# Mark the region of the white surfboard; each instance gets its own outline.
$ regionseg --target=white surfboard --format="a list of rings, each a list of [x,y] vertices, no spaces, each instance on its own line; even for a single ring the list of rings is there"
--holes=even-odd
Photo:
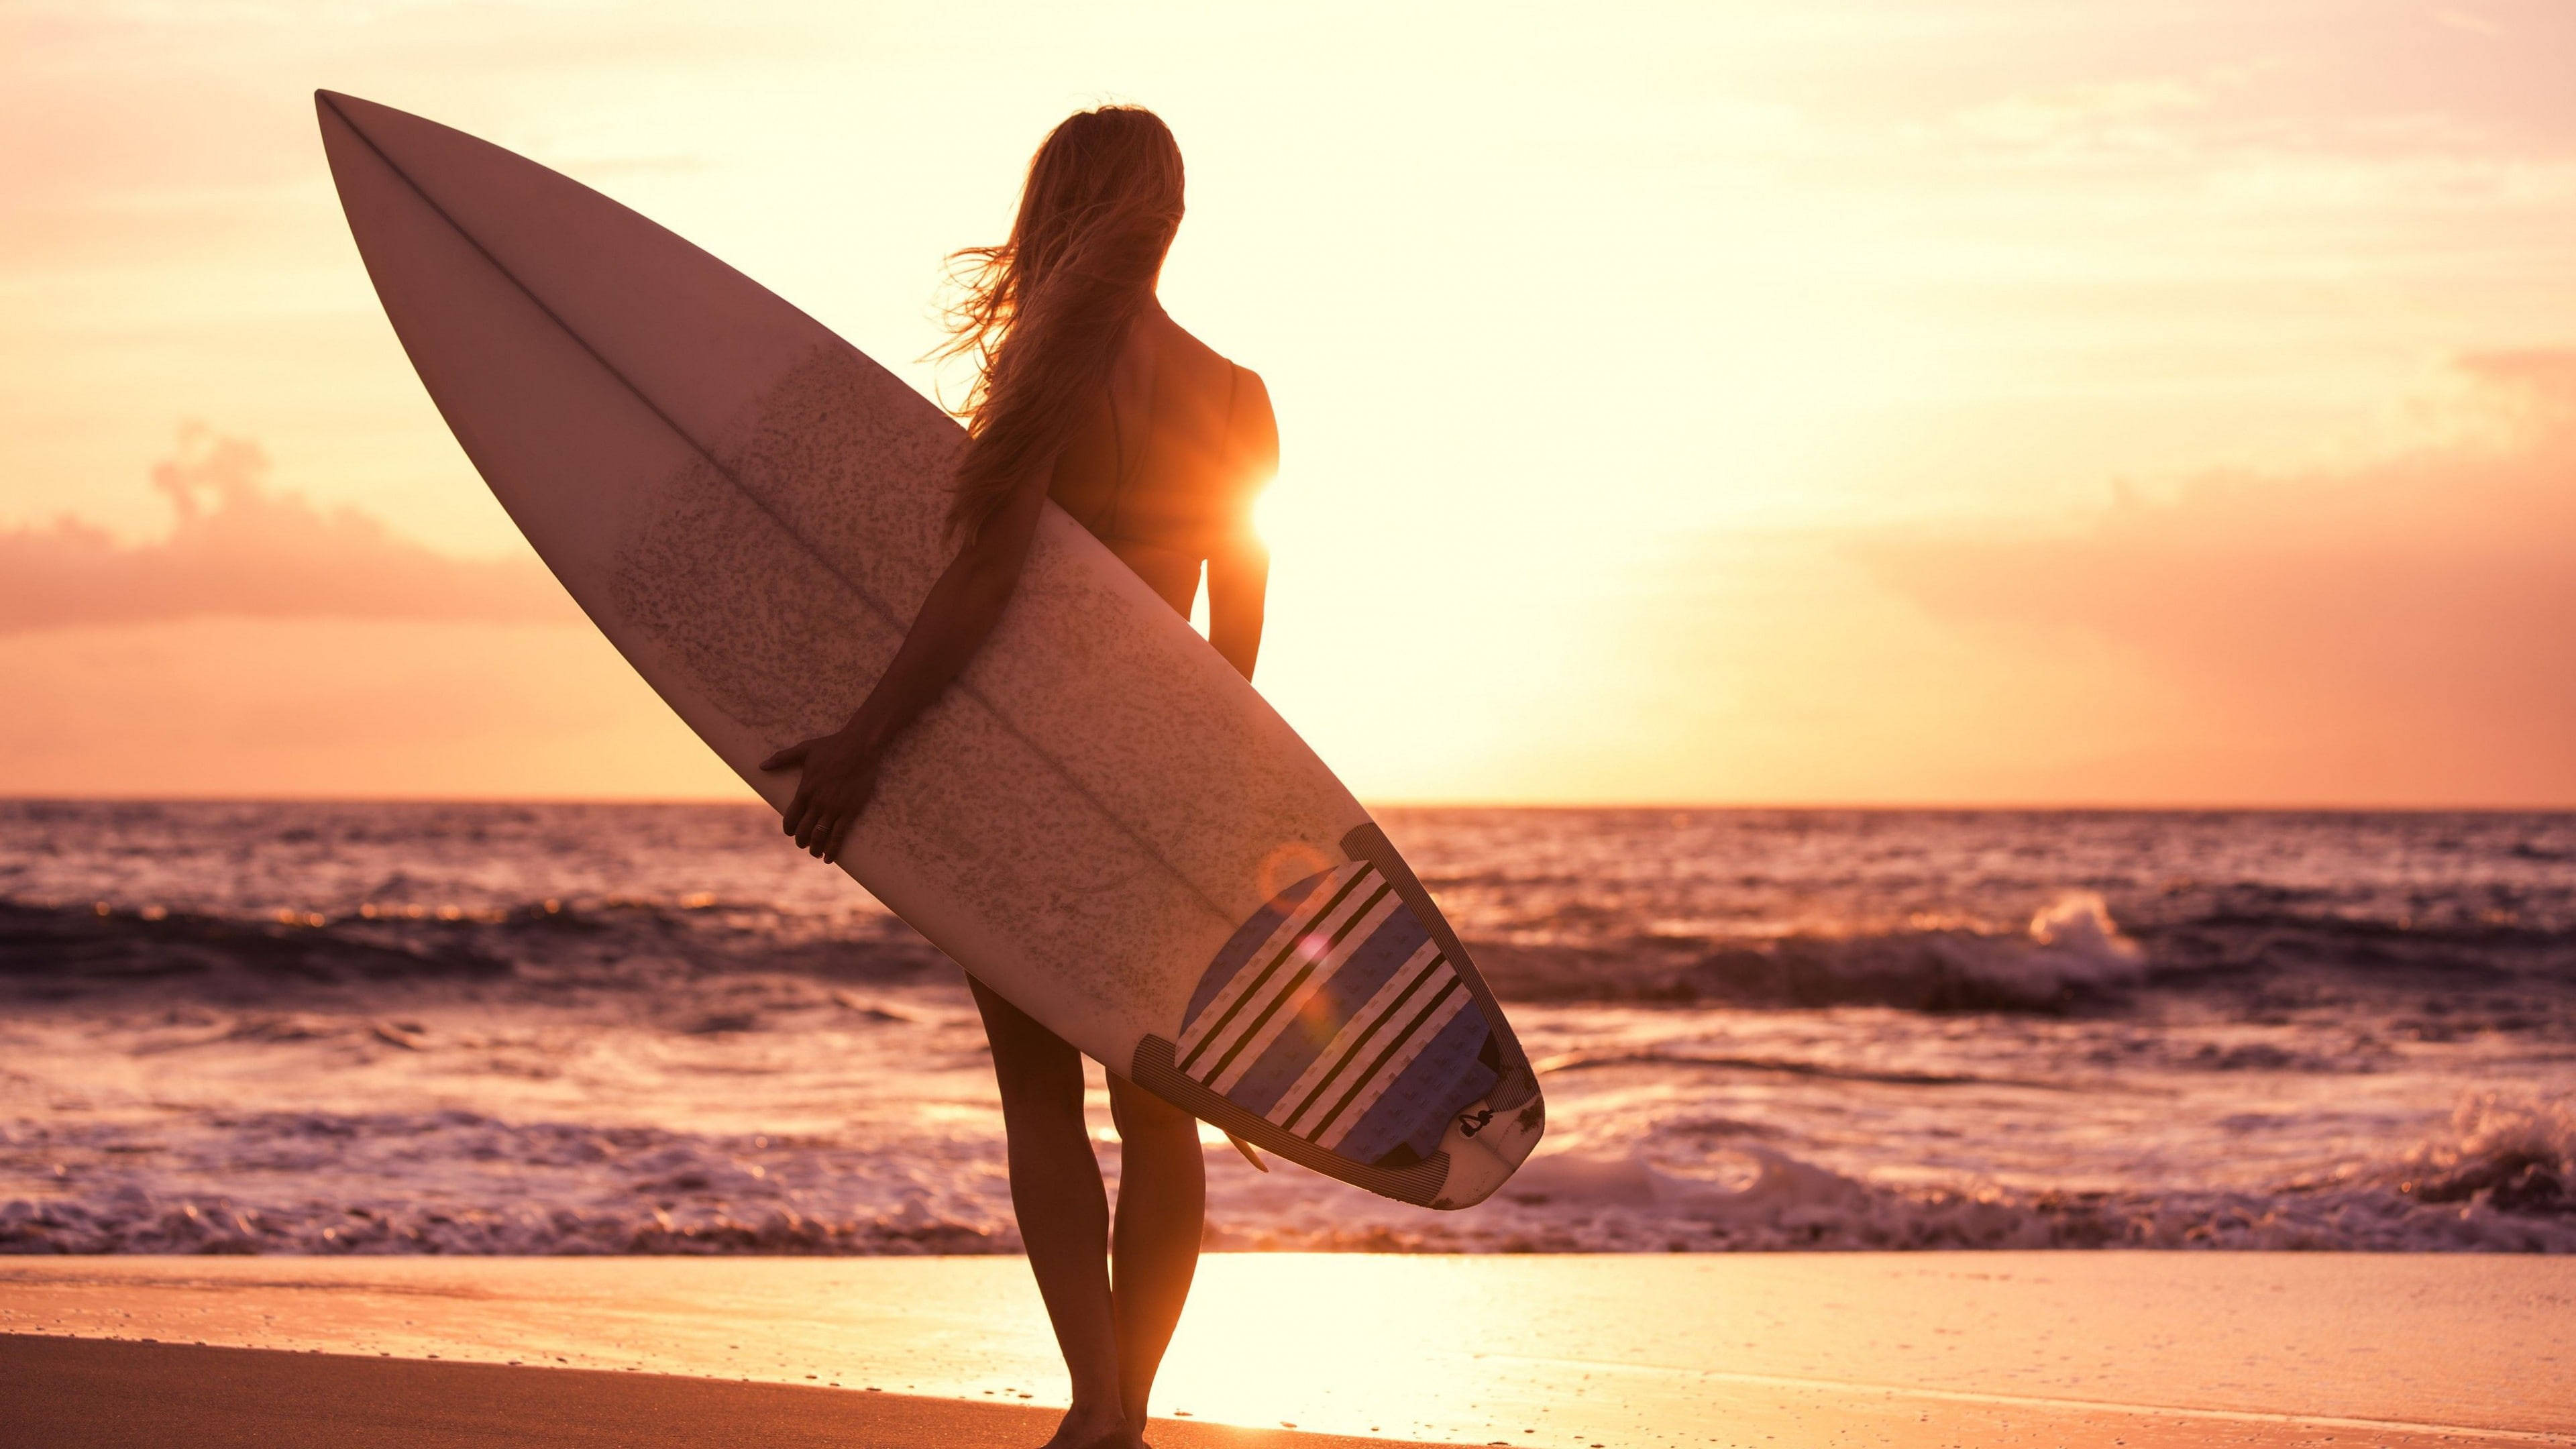
[[[1305,744],[1206,643],[1066,513],[1048,506],[1013,604],[962,678],[897,745],[843,859],[848,873],[973,974],[1091,1056],[1187,1110],[1287,1159],[1394,1198],[1445,1209],[1482,1201],[1528,1156],[1544,1125],[1536,1075],[1467,952],[1381,830]],[[328,160],[359,249],[400,341],[464,450],[546,563],[617,648],[712,749],[775,807],[790,799],[795,778],[754,768],[777,747],[839,727],[880,674],[952,550],[941,529],[963,431],[931,403],[809,317],[661,226],[553,171],[452,129],[345,95],[316,95]]]

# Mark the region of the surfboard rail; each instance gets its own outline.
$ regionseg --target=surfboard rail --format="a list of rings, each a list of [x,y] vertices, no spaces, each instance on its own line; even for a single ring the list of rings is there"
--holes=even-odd
[[[1011,609],[964,676],[897,745],[841,866],[937,947],[1076,1046],[1187,1110],[1287,1159],[1397,1199],[1446,1209],[1483,1200],[1528,1154],[1545,1122],[1535,1073],[1470,955],[1384,833],[1270,706],[1113,555],[1050,504]],[[393,108],[322,90],[316,112],[350,228],[396,334],[464,451],[549,568],[645,680],[764,800],[783,807],[794,782],[756,767],[776,747],[833,728],[882,671],[949,553],[944,509],[962,429],[898,378],[751,279],[621,204],[515,153]],[[1286,912],[1253,931],[1288,893],[1326,877],[1351,883],[1320,949]]]

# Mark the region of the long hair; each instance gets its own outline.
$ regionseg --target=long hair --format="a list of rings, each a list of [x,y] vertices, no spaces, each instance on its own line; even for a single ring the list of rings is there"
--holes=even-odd
[[[949,265],[966,296],[947,311],[951,337],[933,356],[973,358],[977,378],[963,405],[951,410],[966,422],[970,441],[959,463],[948,526],[972,537],[1033,468],[1051,463],[1070,436],[1092,389],[1100,386],[1130,323],[1146,303],[1183,214],[1184,174],[1180,150],[1165,123],[1142,107],[1112,106],[1072,115],[1049,134],[1030,164],[1018,213],[1007,241],[953,253]]]

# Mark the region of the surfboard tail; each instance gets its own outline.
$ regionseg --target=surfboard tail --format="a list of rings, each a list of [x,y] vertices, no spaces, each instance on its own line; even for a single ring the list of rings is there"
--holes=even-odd
[[[1148,1036],[1134,1063],[1134,1078],[1237,1136],[1389,1196],[1433,1207],[1463,1207],[1483,1199],[1525,1158],[1544,1128],[1536,1075],[1462,943],[1383,834],[1373,823],[1344,838],[1345,863],[1293,882],[1242,923],[1205,972],[1174,1037]]]

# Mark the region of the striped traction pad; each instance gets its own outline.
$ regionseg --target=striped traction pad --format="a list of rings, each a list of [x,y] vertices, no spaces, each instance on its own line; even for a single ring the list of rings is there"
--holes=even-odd
[[[1281,892],[1237,930],[1201,979],[1172,1053],[1178,1072],[1298,1138],[1359,1163],[1400,1169],[1431,1155],[1453,1115],[1485,1096],[1498,1080],[1497,1048],[1489,1024],[1454,966],[1376,866],[1360,860],[1307,878]]]

